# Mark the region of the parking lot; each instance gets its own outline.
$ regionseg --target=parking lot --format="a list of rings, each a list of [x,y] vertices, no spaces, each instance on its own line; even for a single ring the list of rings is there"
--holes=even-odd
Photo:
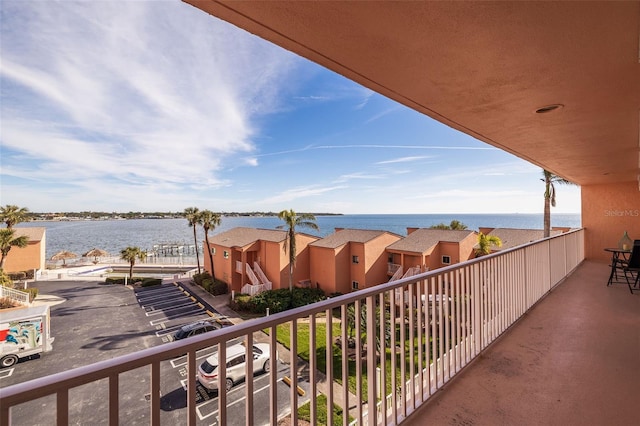
[[[53,351],[18,363],[11,368],[0,370],[0,388],[122,355],[166,343],[180,326],[204,319],[211,319],[227,326],[231,325],[229,319],[195,297],[178,284],[168,283],[158,286],[134,290],[120,285],[109,285],[96,281],[44,281],[36,283],[40,295],[37,300],[51,304],[51,333],[54,338]],[[161,421],[167,424],[183,424],[186,412],[186,356],[161,362]],[[150,382],[148,369],[139,369],[120,375],[120,408],[121,424],[149,424],[149,396]],[[107,424],[107,381],[74,388],[69,395],[70,424]],[[50,425],[55,414],[55,396],[49,396],[12,409],[13,425]],[[269,411],[269,373],[255,376],[254,390],[255,424],[264,424]],[[218,404],[216,394],[198,385],[197,412],[200,425],[216,424]],[[244,424],[244,385],[240,382],[226,394],[229,424]],[[288,366],[279,362],[277,371],[271,372],[278,375],[278,402],[288,403],[289,387],[281,381],[288,372]],[[198,364],[214,352],[212,348],[205,348],[197,352]],[[288,408],[283,404],[278,411],[284,416]]]

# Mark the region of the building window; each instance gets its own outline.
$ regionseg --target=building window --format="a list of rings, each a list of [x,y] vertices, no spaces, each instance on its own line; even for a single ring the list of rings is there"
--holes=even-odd
[[[226,259],[230,258],[229,257],[229,252],[225,250],[224,252],[223,250],[223,257]]]
[[[211,254],[214,255],[216,254],[216,249],[215,247],[211,247]]]
[[[354,255],[353,257],[352,255],[352,263],[357,264],[359,263],[359,257]]]
[[[358,290],[359,284],[357,281],[353,281],[352,284],[352,290]]]
[[[442,264],[451,264],[451,260],[450,256],[442,256]]]

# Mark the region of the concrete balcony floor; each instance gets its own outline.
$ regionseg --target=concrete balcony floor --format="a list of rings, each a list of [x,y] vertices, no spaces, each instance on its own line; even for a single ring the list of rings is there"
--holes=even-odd
[[[640,425],[640,297],[640,290],[631,295],[626,282],[606,286],[610,269],[606,264],[585,261],[562,283],[528,312],[525,316],[427,402],[410,416],[404,424],[411,425]]]

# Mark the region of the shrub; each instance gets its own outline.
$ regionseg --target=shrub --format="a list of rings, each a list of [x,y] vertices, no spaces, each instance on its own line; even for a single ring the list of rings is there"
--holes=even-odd
[[[5,273],[3,269],[0,269],[0,285],[7,287],[12,287],[13,285],[13,283],[9,276]]]
[[[141,286],[144,287],[148,287],[152,286],[161,285],[162,284],[162,280],[159,278],[144,278],[142,281]]]
[[[205,278],[207,279],[203,279],[200,284],[205,291],[210,292],[210,290],[213,284],[213,280],[210,278]]]
[[[125,277],[107,277],[105,280],[105,284],[124,284],[125,282]],[[128,284],[132,284],[137,282],[141,282],[148,278],[136,277],[134,276],[130,281],[128,277],[126,277],[127,283]],[[155,278],[150,278],[153,279],[157,279]]]
[[[36,288],[29,288],[25,290],[27,291],[25,292],[29,293],[30,297],[30,302],[34,300],[37,296],[39,292],[40,291]]]
[[[228,292],[228,285],[224,281],[216,280],[214,281],[209,291],[209,292],[215,296],[220,295],[227,294]]]
[[[194,274],[192,278],[195,284],[202,286],[204,280],[208,280],[206,279],[212,280],[212,279],[211,275],[207,272],[206,271],[199,274]]]
[[[25,280],[27,275],[24,271],[19,271],[21,272],[14,272],[8,273],[9,278],[14,281],[18,281]]]
[[[326,299],[324,292],[320,289],[314,288],[294,288],[292,294],[291,304],[291,308],[295,308],[303,306],[320,301]]]
[[[271,314],[284,311],[290,309],[291,303],[291,293],[287,288],[274,290],[266,291],[256,295],[252,299],[254,307],[254,312],[263,314],[266,313],[266,309],[269,308]]]
[[[246,294],[240,294],[235,296],[235,298],[230,302],[230,306],[233,310],[237,311],[252,312],[253,310],[252,297]]]

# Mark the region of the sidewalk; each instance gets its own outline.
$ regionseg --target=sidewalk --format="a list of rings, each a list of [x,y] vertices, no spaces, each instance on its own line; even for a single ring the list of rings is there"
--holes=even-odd
[[[188,278],[166,280],[165,282],[170,282],[177,283],[190,293],[208,304],[216,311],[224,316],[234,324],[238,324],[244,321],[239,315],[228,306],[231,299],[231,294],[227,294],[218,296],[214,296],[195,284]],[[357,418],[358,406],[362,406],[363,413],[366,411],[366,405],[357,400],[353,393],[349,393],[349,415],[354,418]],[[309,363],[299,357],[297,360],[298,371],[296,376],[309,381]],[[324,374],[316,372],[317,381],[316,387],[319,392],[325,395],[329,394],[329,385]],[[336,405],[342,407],[343,395],[343,386],[333,381],[333,400]],[[280,361],[286,364],[290,364],[291,355],[289,349],[278,343],[278,352]],[[256,342],[268,343],[270,339],[265,333],[255,333],[254,338]]]

